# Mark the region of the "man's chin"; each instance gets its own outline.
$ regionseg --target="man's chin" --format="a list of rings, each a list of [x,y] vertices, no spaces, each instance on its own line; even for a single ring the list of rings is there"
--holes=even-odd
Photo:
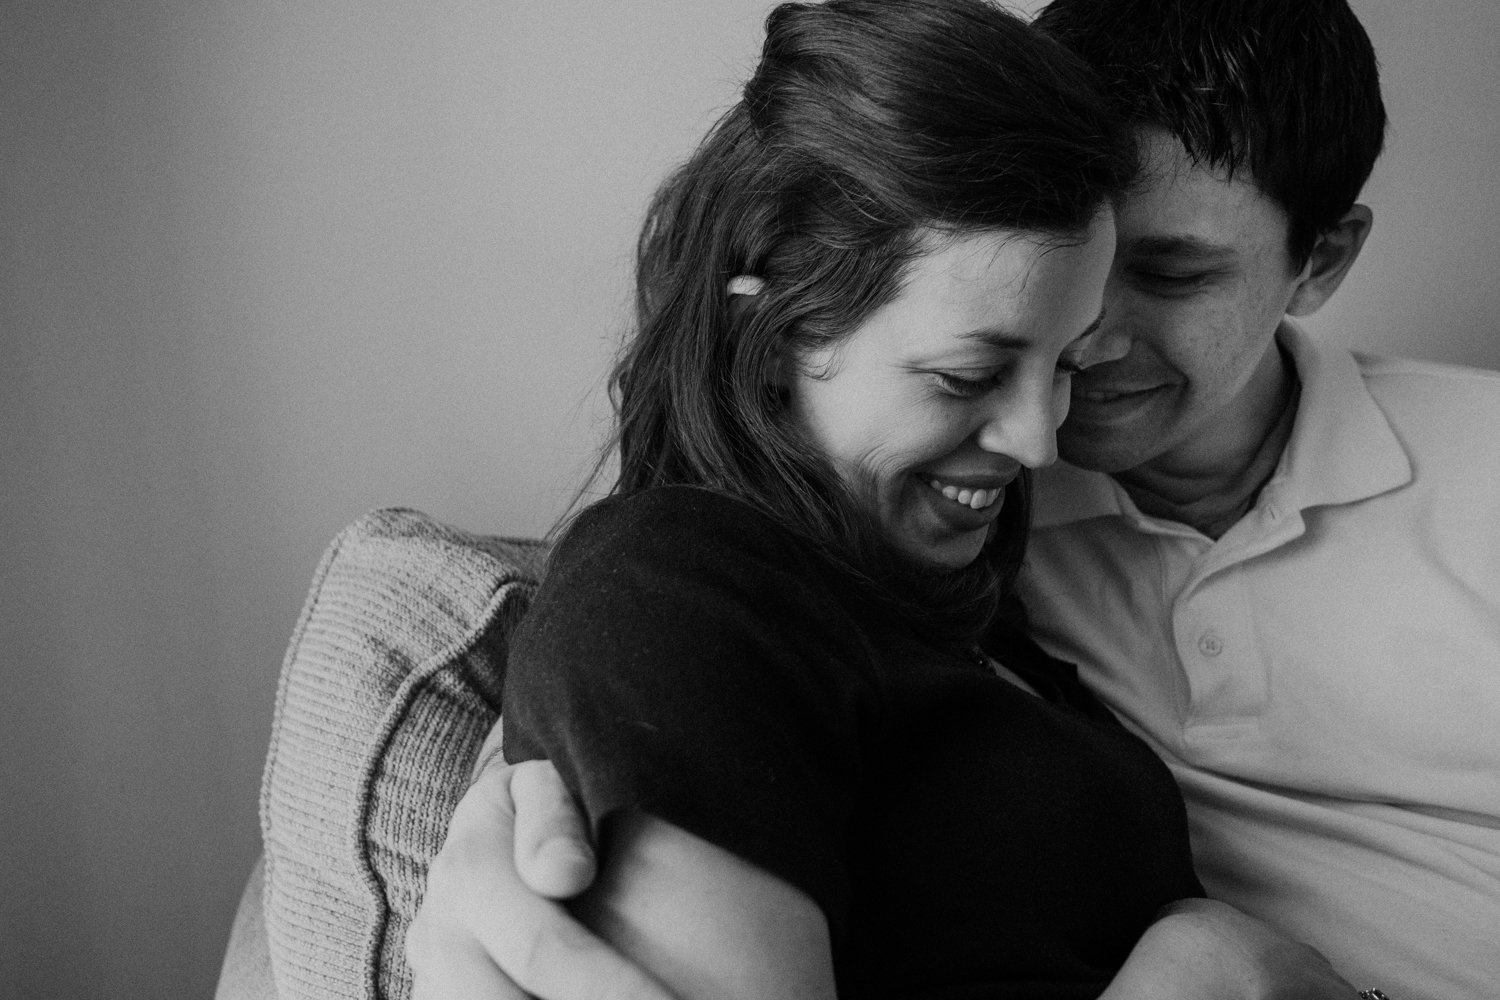
[[[1181,389],[1174,385],[1165,383],[1151,388],[1119,393],[1105,398],[1088,398],[1088,393],[1076,386],[1067,418],[1058,430],[1058,447],[1061,459],[1081,468],[1108,473],[1122,472],[1149,461],[1161,452],[1174,427],[1181,400]]]
[[[1086,429],[1072,429],[1065,423],[1058,433],[1059,456],[1063,461],[1082,469],[1110,474],[1122,472],[1138,466],[1152,458],[1151,442],[1143,442],[1139,436],[1114,433],[1091,433]]]

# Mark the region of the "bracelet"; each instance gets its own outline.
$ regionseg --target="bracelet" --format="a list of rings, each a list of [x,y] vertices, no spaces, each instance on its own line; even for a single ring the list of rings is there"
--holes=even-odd
[[[1359,991],[1359,996],[1360,1000],[1391,1000],[1384,992],[1379,989],[1368,989]]]

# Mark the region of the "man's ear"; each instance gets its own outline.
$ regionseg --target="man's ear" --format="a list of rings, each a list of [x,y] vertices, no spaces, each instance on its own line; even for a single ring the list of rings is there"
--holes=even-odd
[[[1373,213],[1367,205],[1355,204],[1339,221],[1319,234],[1309,258],[1300,275],[1286,310],[1291,316],[1305,316],[1316,312],[1335,292],[1358,256],[1373,225]]]

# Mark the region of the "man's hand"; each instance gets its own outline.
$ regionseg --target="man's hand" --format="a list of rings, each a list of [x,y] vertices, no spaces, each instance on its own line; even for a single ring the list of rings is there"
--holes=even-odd
[[[543,760],[507,767],[496,755],[484,767],[454,812],[444,845],[429,869],[425,896],[405,941],[406,955],[414,974],[413,1000],[520,1000],[530,994],[545,1000],[674,1000],[667,990],[575,920],[555,899],[569,898],[587,888],[595,876],[595,862],[582,819],[554,767]]]

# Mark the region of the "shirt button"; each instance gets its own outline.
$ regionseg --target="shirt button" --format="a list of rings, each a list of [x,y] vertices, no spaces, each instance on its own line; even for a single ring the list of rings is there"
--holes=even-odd
[[[1214,632],[1205,632],[1198,641],[1198,648],[1203,655],[1210,657],[1217,657],[1223,651],[1223,642]]]

